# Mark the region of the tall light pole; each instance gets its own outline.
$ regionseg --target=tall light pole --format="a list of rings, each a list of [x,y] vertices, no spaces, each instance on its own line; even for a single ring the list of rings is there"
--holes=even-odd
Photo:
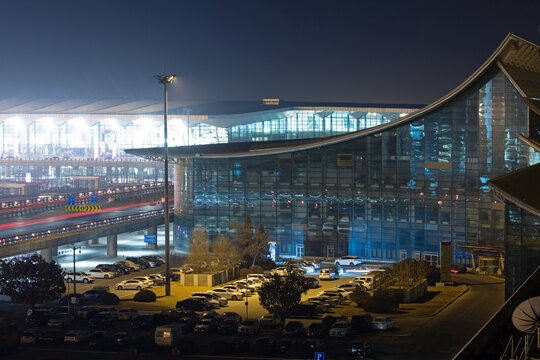
[[[164,219],[165,223],[165,247],[166,267],[165,271],[166,275],[165,293],[166,297],[171,295],[170,286],[170,249],[169,226],[169,207],[168,164],[168,146],[167,123],[167,84],[171,83],[176,76],[172,74],[167,75],[155,75],[154,78],[160,83],[164,85],[164,167],[165,189]]]

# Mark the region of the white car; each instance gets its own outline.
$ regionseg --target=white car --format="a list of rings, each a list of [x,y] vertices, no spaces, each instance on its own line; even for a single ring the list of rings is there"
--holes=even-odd
[[[335,305],[342,303],[344,299],[343,295],[337,292],[333,292],[328,290],[319,293],[318,296],[326,298],[330,304]]]
[[[350,323],[345,321],[336,321],[332,326],[329,331],[329,335],[333,337],[345,337],[351,335],[352,331],[352,327]]]
[[[131,279],[134,280],[138,280],[142,282],[147,286],[145,287],[152,287],[154,283],[153,279],[147,276],[138,276]]]
[[[125,280],[120,282],[115,285],[115,289],[118,290],[141,290],[149,287],[148,286],[147,283],[146,283],[141,280],[132,279],[130,280]]]
[[[23,344],[33,344],[37,343],[41,330],[39,329],[26,329],[24,330],[23,330],[20,336],[20,343]]]
[[[270,272],[271,275],[275,275],[276,274],[280,276],[286,276],[287,274],[287,268],[285,267],[279,267],[272,269]]]
[[[217,309],[221,307],[220,302],[220,301],[216,299],[211,296],[207,297],[207,296],[198,295],[194,295],[192,294],[190,298],[198,298],[203,299],[209,303],[210,304],[211,304],[213,309]],[[204,295],[212,295],[208,293]]]
[[[324,268],[320,270],[319,279],[320,280],[334,280],[337,276],[333,269],[328,268]]]
[[[96,269],[89,270],[88,273],[95,278],[100,278],[107,279],[111,278],[111,279],[115,277],[115,275],[113,272],[109,272],[102,269],[94,268]]]
[[[230,300],[242,300],[244,296],[241,292],[230,289],[221,288],[217,288],[212,290],[206,291],[209,293],[215,294]]]
[[[362,263],[360,258],[357,256],[344,256],[340,258],[335,260],[334,263],[341,266],[345,265],[356,266],[361,264]]]
[[[262,274],[248,274],[247,276],[248,280],[258,279],[259,280],[262,282],[265,282],[267,280],[265,276]]]
[[[82,272],[77,272],[73,273],[71,270],[70,272],[66,272],[65,277],[66,282],[71,283],[75,281],[76,282],[89,283],[96,281],[92,275]]]

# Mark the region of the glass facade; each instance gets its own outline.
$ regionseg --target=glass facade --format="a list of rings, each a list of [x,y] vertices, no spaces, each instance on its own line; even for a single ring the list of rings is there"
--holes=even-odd
[[[510,202],[507,202],[506,216],[505,253],[505,298],[508,299],[531,274],[536,270],[539,265],[540,253],[540,218]]]
[[[364,258],[396,260],[406,257],[437,259],[440,240],[450,240],[454,243],[485,246],[495,245],[502,246],[504,239],[504,204],[496,200],[486,184],[489,179],[528,165],[529,149],[517,139],[519,134],[528,132],[528,109],[521,96],[496,65],[449,102],[409,122],[385,127],[379,132],[315,149],[273,155],[220,159],[193,158],[189,166],[176,169],[182,173],[179,188],[185,198],[183,208],[175,210],[175,247],[185,250],[190,227],[202,225],[213,240],[219,235],[230,235],[235,221],[243,221],[249,213],[254,224],[263,224],[268,235],[279,243],[281,256],[328,256],[357,255]],[[326,117],[306,115],[306,119],[291,125],[287,120],[277,120],[266,128],[266,122],[242,127],[232,127],[230,133],[245,140],[265,137],[265,128],[275,133],[275,139],[309,135],[312,128],[347,132],[374,125],[368,121],[385,122],[397,116],[377,120],[366,113],[356,118],[351,113]],[[469,255],[455,247],[453,262],[468,264]],[[298,111],[295,116],[300,119],[305,115]]]

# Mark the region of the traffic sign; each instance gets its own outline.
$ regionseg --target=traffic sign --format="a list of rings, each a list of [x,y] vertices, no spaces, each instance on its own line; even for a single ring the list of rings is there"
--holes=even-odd
[[[324,360],[325,358],[325,353],[323,352],[315,352],[314,355],[314,360]]]
[[[156,244],[157,242],[156,235],[144,235],[144,242],[147,243]]]
[[[97,204],[98,200],[98,198],[97,194],[92,194],[91,197],[91,203]]]
[[[75,205],[75,195],[68,195],[67,198],[67,204],[70,205]]]

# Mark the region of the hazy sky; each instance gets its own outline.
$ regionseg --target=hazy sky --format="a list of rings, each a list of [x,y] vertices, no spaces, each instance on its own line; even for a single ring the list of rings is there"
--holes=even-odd
[[[42,0],[0,0],[0,98],[89,98],[160,99],[162,88],[151,76],[164,71],[178,74],[178,79],[170,93],[171,99],[198,99],[208,101],[233,100],[256,100],[266,97],[277,97],[288,100],[352,102],[429,103],[445,94],[464,80],[490,55],[509,32],[539,44],[540,1],[371,1],[359,0],[299,1],[227,0],[205,1],[114,0],[68,1]]]

